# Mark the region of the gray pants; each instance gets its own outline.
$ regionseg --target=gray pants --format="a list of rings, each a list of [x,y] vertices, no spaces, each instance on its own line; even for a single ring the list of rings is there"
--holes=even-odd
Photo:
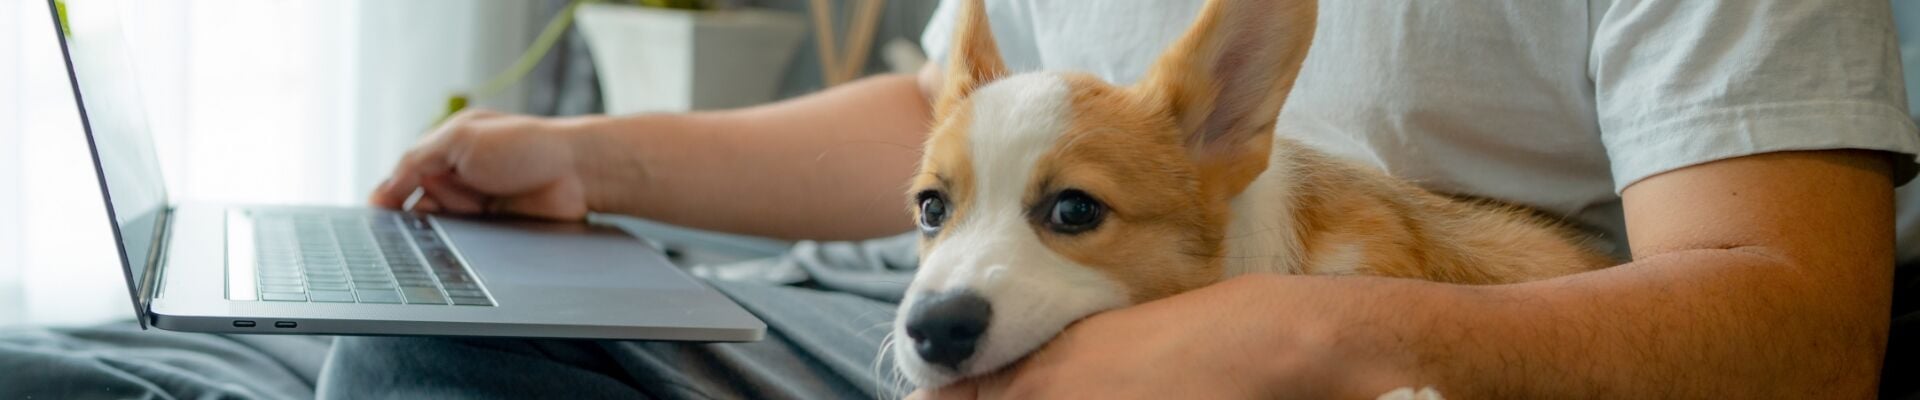
[[[726,344],[498,339],[199,334],[137,329],[132,321],[89,328],[45,330],[31,329],[0,331],[0,398],[113,398],[297,399],[315,397],[360,398],[592,398],[615,397],[695,398],[866,398],[899,396],[905,389],[893,380],[891,364],[876,363],[879,347],[914,265],[912,236],[862,242],[785,244],[703,239],[674,229],[637,223],[629,228],[666,241],[694,270],[769,324],[769,336],[761,342]]]
[[[675,399],[898,398],[909,388],[893,378],[892,365],[878,360],[880,341],[889,330],[895,305],[848,294],[754,283],[713,282],[722,290],[769,324],[769,336],[760,342],[708,344],[662,342],[384,337],[339,337],[335,342],[318,386],[319,398],[656,398]]]
[[[895,309],[915,266],[914,236],[905,235],[871,241],[822,244],[803,242],[776,258],[693,267],[694,271],[768,324],[768,337],[760,342],[711,344],[660,342],[391,337],[341,337],[336,340],[317,385],[320,398],[661,398],[672,399],[899,398],[912,388],[897,378],[890,359],[880,359],[882,338],[890,331]],[[629,226],[660,235],[673,233]]]

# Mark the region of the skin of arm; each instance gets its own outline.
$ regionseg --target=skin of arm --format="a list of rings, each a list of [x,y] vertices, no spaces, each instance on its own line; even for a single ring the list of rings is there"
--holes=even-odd
[[[1548,280],[1500,286],[1462,286],[1388,278],[1254,275],[1141,305],[1095,315],[1076,324],[1016,368],[931,392],[935,398],[1157,397],[1370,398],[1397,387],[1434,385],[1448,398],[1872,398],[1886,338],[1894,259],[1893,198],[1886,160],[1878,152],[1814,151],[1762,154],[1702,164],[1647,178],[1626,189],[1623,195],[1634,261],[1620,266]]]
[[[587,184],[590,209],[635,215],[680,225],[731,232],[777,237],[834,240],[871,238],[911,230],[911,218],[899,204],[916,163],[932,115],[915,75],[885,75],[862,80],[794,100],[738,110],[601,119],[587,124],[576,141],[584,161],[579,168]]]
[[[575,221],[590,212],[628,214],[695,228],[795,239],[860,239],[905,232],[912,224],[899,200],[916,162],[932,115],[923,89],[936,85],[919,80],[939,74],[875,76],[796,99],[743,109],[679,114],[543,118],[473,110],[456,116],[425,138],[397,164],[391,178],[372,193],[372,204],[399,209],[418,188],[425,193],[412,208],[426,212],[514,214]]]

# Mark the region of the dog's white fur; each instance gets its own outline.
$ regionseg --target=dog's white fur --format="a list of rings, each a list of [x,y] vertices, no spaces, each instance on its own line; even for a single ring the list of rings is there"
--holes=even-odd
[[[921,267],[905,296],[893,328],[890,354],[907,381],[926,389],[1005,367],[1037,349],[1070,324],[1091,314],[1167,296],[1242,274],[1368,274],[1461,283],[1503,283],[1550,277],[1605,266],[1610,260],[1582,247],[1557,227],[1512,207],[1457,201],[1429,193],[1368,168],[1345,163],[1273,134],[1273,122],[1291,87],[1313,33],[1315,0],[1212,0],[1187,35],[1165,54],[1143,82],[1123,89],[1084,75],[1050,71],[1007,75],[990,36],[979,0],[965,0],[942,93],[935,105],[936,123],[914,188],[951,194],[952,219],[922,240]],[[972,355],[950,371],[923,361],[907,338],[908,312],[927,295],[969,290],[986,299],[994,312]],[[1031,214],[1050,193],[1063,187],[1083,191],[1115,210],[1100,228],[1073,234],[1050,232]],[[1431,388],[1393,392],[1398,397],[1439,398]]]
[[[1303,257],[1306,253],[1296,230],[1291,229],[1295,223],[1293,205],[1289,203],[1269,201],[1276,198],[1283,198],[1290,183],[1290,164],[1283,153],[1276,151],[1269,161],[1273,165],[1231,202],[1232,218],[1228,224],[1227,249],[1229,256],[1225,261],[1226,278],[1252,273],[1277,273],[1300,274],[1305,272]]]
[[[973,375],[999,368],[1034,350],[1078,317],[1128,305],[1127,290],[1111,278],[1058,255],[1040,243],[1024,214],[1022,202],[1035,162],[1058,141],[1066,126],[1068,88],[1060,78],[1043,72],[1012,76],[977,90],[971,103],[975,122],[969,136],[972,148],[1009,150],[971,153],[979,179],[974,196],[977,212],[924,257],[903,304],[915,304],[924,294],[968,288],[993,301],[995,309],[1022,311],[996,313],[982,346],[961,368],[964,375]],[[921,387],[945,384],[955,376],[931,367],[915,354],[910,344],[893,347],[896,365]],[[897,318],[894,337],[905,338],[905,318]]]

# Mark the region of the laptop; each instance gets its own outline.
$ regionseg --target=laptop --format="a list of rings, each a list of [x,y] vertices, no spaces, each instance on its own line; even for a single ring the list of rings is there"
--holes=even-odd
[[[731,300],[673,265],[661,251],[619,229],[603,225],[522,220],[457,218],[368,208],[170,203],[150,137],[122,19],[131,17],[120,0],[49,0],[56,27],[116,241],[124,273],[141,326],[180,331],[258,334],[423,335],[702,341],[756,341],[763,337],[766,325]]]

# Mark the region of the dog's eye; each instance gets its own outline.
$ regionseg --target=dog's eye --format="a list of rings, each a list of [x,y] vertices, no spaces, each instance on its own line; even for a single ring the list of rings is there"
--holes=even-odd
[[[1078,190],[1066,190],[1056,196],[1048,220],[1049,228],[1060,233],[1071,234],[1083,232],[1096,228],[1102,221],[1105,215],[1105,207],[1086,193]]]
[[[944,197],[937,192],[928,191],[919,194],[919,224],[922,230],[930,234],[938,230],[948,216],[949,211]]]

